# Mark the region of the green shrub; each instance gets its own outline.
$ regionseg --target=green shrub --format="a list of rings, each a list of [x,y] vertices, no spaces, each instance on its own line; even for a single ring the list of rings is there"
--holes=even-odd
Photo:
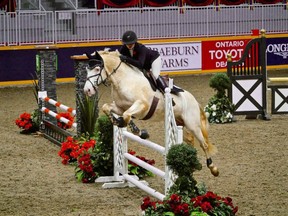
[[[198,190],[196,186],[198,182],[194,179],[193,174],[196,170],[201,170],[202,166],[197,157],[197,152],[195,148],[190,145],[184,143],[179,145],[175,145],[171,147],[167,155],[166,162],[169,167],[177,176],[177,178],[173,186],[169,189],[169,194],[176,194],[190,197],[194,197],[198,195]]]

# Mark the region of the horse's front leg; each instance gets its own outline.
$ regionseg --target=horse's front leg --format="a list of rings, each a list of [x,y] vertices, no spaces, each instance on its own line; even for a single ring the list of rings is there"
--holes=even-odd
[[[118,126],[120,127],[124,127],[125,125],[124,119],[123,119],[122,115],[124,111],[124,110],[118,107],[115,103],[116,102],[111,102],[113,103],[107,104],[107,103],[103,105],[102,109],[103,111],[109,118],[113,124]],[[116,118],[113,114],[114,113],[120,116],[121,117]]]
[[[144,118],[149,108],[149,106],[145,103],[139,100],[137,100],[130,108],[123,113],[123,118],[126,123],[128,123],[133,134],[140,136],[142,139],[146,139],[149,138],[149,134],[148,134],[147,130],[144,129],[140,130],[135,124],[132,120],[132,117],[134,117],[138,119],[140,119]]]
[[[135,123],[131,120],[130,119],[129,126],[131,130],[134,135],[138,135],[139,137],[143,139],[147,139],[149,138],[149,134],[147,130],[145,129],[140,130]]]
[[[139,117],[139,114],[146,111],[140,108],[146,107],[145,105],[144,107],[140,101],[135,103],[128,109],[124,113],[123,109],[118,107],[114,102],[109,104],[104,104],[102,108],[103,112],[110,118],[111,122],[119,127],[126,127],[128,124],[133,134],[137,135],[143,139],[145,139],[149,138],[149,134],[148,134],[147,130],[144,129],[140,130],[132,120],[132,116],[135,117]],[[112,114],[114,113],[120,116],[117,118]]]

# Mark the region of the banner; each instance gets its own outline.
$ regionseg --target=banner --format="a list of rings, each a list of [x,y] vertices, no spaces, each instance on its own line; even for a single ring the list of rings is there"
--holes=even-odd
[[[161,71],[179,71],[179,72],[187,70],[201,70],[202,65],[201,56],[202,58],[201,51],[201,42],[193,42],[189,43],[177,43],[147,44],[145,45],[148,47],[159,52],[162,59],[162,67]]]
[[[249,39],[244,39],[242,40],[230,40],[208,41],[203,41],[202,44],[202,70],[222,69],[226,68],[227,64],[227,54],[231,54],[232,55],[232,59],[233,61],[238,60],[240,59],[246,46],[249,41]]]
[[[267,41],[266,45],[267,61],[267,65],[288,65],[288,38],[268,38]]]

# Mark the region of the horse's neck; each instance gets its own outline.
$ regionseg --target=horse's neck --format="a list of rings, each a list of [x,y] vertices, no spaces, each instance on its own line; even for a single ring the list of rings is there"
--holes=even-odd
[[[126,100],[135,100],[131,98],[137,97],[139,97],[135,95],[139,94],[139,90],[141,89],[150,95],[150,90],[152,91],[151,94],[153,94],[153,92],[148,81],[144,76],[142,72],[137,68],[129,66],[124,63],[122,63],[120,67],[117,70],[111,77],[111,81],[113,88],[113,93],[115,97],[121,98],[125,100],[124,98],[126,98]]]

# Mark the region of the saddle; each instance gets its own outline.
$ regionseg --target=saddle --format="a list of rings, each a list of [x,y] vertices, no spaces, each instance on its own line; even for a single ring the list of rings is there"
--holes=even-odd
[[[152,91],[156,91],[158,89],[160,92],[161,90],[158,86],[156,80],[151,71],[148,71],[144,70],[142,71],[144,75],[148,80],[152,89],[154,90]],[[173,94],[177,95],[179,92],[183,92],[184,90],[173,84],[173,88],[171,90],[171,94]],[[169,79],[170,79],[168,75],[161,76],[160,74],[161,78],[162,77],[168,87],[169,85]]]

